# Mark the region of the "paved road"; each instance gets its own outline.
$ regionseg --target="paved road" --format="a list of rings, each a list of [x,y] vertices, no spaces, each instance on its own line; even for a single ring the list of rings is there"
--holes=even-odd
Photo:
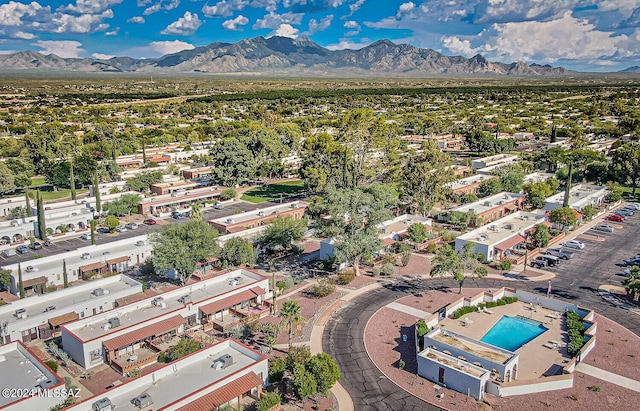
[[[90,245],[90,240],[82,240],[79,235],[78,237],[56,240],[48,247],[44,247],[39,250],[31,250],[24,254],[18,254],[8,257],[0,255],[0,265],[11,264],[33,260],[36,255],[40,255],[44,257],[77,249],[84,246]],[[230,216],[238,212],[244,212],[277,205],[273,202],[267,202],[256,204],[243,201],[237,201],[230,203],[220,210],[215,209],[211,206],[203,209],[203,219],[207,220]],[[124,239],[142,235],[159,230],[162,225],[162,220],[159,224],[152,226],[140,224],[136,230],[128,230],[128,232],[107,234],[96,233],[96,244],[103,244]],[[164,219],[156,219],[163,220],[167,223],[182,224],[190,220],[186,218],[178,220],[169,217]]]
[[[411,395],[384,377],[380,371],[369,358],[364,346],[363,335],[368,320],[379,308],[403,296],[415,293],[423,293],[431,290],[457,288],[457,283],[451,279],[428,279],[408,281],[400,280],[351,301],[335,316],[328,322],[323,335],[323,350],[335,358],[342,371],[341,384],[351,395],[356,410],[436,410],[439,409]],[[567,286],[575,279],[562,276],[554,281],[554,296],[583,305],[614,320],[640,335],[640,316],[623,309],[599,297],[597,290],[592,291],[579,287]],[[547,282],[540,283],[524,280],[514,281],[470,278],[465,281],[464,286],[470,288],[496,288],[508,286],[543,295],[547,292]],[[556,293],[557,288],[560,294]]]

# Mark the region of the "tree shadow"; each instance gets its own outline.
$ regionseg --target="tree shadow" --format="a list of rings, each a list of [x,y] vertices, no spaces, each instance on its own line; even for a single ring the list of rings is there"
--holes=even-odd
[[[393,350],[400,353],[400,359],[392,364],[394,366],[400,368],[400,361],[404,361],[404,370],[415,375],[418,369],[417,365],[416,354],[415,327],[415,323],[414,325],[400,327],[400,335],[393,340],[396,344]],[[406,336],[406,341],[404,340],[404,336]]]

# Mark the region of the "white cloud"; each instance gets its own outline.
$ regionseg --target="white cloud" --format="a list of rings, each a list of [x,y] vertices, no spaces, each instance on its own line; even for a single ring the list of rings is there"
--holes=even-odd
[[[263,19],[258,19],[252,28],[257,29],[268,28],[275,29],[279,28],[283,24],[294,24],[299,25],[301,22],[304,15],[303,13],[293,13],[289,12],[282,14],[270,13],[265,15]]]
[[[134,16],[127,20],[127,22],[132,23],[144,24],[145,22],[145,21],[144,17],[140,16]]]
[[[576,19],[571,12],[566,12],[561,18],[547,22],[527,22],[496,24],[477,35],[466,39],[455,35],[443,38],[443,45],[452,52],[467,55],[480,53],[505,61],[546,62],[551,63],[560,60],[585,60],[624,55],[633,54],[628,36],[595,30],[595,25],[585,20]]]
[[[93,58],[103,60],[108,60],[116,56],[112,55],[111,55],[99,53],[93,53],[92,56]]]
[[[238,15],[237,17],[233,19],[227,20],[222,23],[222,27],[227,30],[236,31],[242,31],[242,28],[238,27],[239,26],[243,26],[247,24],[248,24],[249,20],[246,16]]]
[[[153,42],[149,43],[149,50],[163,55],[176,53],[180,51],[187,50],[191,50],[195,48],[192,44],[185,42],[177,40],[171,41],[161,41]]]
[[[67,58],[76,58],[80,57],[80,54],[85,52],[85,50],[81,48],[82,44],[81,42],[68,40],[58,41],[46,41],[40,40],[33,44],[34,45],[43,49],[45,49],[40,53],[47,55],[54,54],[60,57]]]
[[[289,24],[282,24],[271,34],[274,36],[294,38],[297,38],[299,35],[299,29],[295,28]]]
[[[354,13],[360,9],[362,5],[367,1],[365,0],[358,0],[354,3],[349,5],[350,12],[349,16],[353,15],[353,13]]]
[[[167,26],[161,33],[167,35],[192,35],[202,25],[202,21],[199,19],[198,14],[187,11],[185,14],[176,21]]]
[[[343,25],[344,28],[353,29],[358,29],[358,31],[361,27],[359,23],[355,21],[351,20],[352,21],[346,21]]]
[[[105,35],[108,36],[115,36],[119,33],[120,29],[120,27],[116,27],[114,30],[107,32],[105,32]]]
[[[280,0],[253,0],[250,4],[249,6],[253,8],[264,8],[266,11],[271,12],[275,11],[277,8],[278,4]]]
[[[50,14],[50,9],[48,6],[43,8],[39,3],[33,2],[26,4],[10,1],[9,3],[0,5],[0,21],[2,26],[20,26],[24,24],[22,19],[29,19],[37,17],[40,14]]]
[[[76,3],[61,7],[56,11],[64,11],[81,14],[94,14],[99,13],[112,7],[123,2],[123,0],[76,0]]]
[[[219,16],[220,17],[229,17],[233,15],[235,11],[241,11],[249,4],[247,0],[222,0],[212,6],[205,4],[202,8],[202,13],[207,17]]]
[[[78,16],[74,16],[67,14],[54,14],[49,23],[38,25],[37,27],[45,29],[43,31],[58,33],[87,33],[95,31],[99,31],[107,29],[109,25],[101,22],[107,18],[113,18],[113,13],[111,10],[107,10],[99,14],[86,14]]]
[[[36,37],[33,33],[29,33],[20,31],[15,31],[13,37],[19,39],[23,39],[30,40],[35,38]]]
[[[307,34],[312,35],[318,32],[324,31],[329,28],[334,17],[333,15],[327,15],[326,17],[320,20],[320,23],[315,19],[309,20]]]
[[[143,15],[147,15],[155,13],[164,10],[166,11],[174,9],[179,6],[181,0],[158,0],[158,2],[150,6],[144,10]]]
[[[330,50],[339,50],[348,49],[357,50],[367,46],[371,44],[371,40],[367,38],[363,38],[359,40],[361,41],[356,43],[349,39],[341,39],[339,43],[335,44],[327,45],[326,48]]]

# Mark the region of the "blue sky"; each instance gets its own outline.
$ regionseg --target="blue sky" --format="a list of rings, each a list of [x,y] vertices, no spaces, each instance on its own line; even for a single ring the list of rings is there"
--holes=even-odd
[[[108,58],[112,56],[154,57],[215,42],[235,42],[249,37],[278,35],[292,37],[307,36],[319,44],[330,49],[360,48],[380,39],[434,49],[444,54],[470,56],[481,53],[492,61],[548,64],[586,71],[613,71],[640,64],[640,2],[636,0],[417,0],[409,1],[375,0],[56,0],[2,1],[0,5],[0,53],[5,54],[23,50],[32,50],[64,57],[85,57]]]

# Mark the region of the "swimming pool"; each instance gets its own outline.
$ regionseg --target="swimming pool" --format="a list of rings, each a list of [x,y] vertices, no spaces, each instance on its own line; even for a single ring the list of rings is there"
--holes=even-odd
[[[483,337],[480,341],[511,351],[515,351],[525,344],[542,334],[547,330],[542,324],[534,320],[531,320],[524,317],[513,317],[503,316]]]

